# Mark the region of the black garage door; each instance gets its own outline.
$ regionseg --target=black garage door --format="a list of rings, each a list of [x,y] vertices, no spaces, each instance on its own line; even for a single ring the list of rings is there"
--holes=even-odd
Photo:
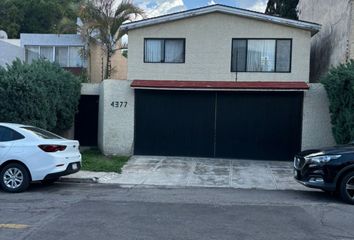
[[[79,141],[81,146],[97,146],[97,142],[98,134],[97,136],[98,126],[98,118],[99,100],[99,96],[95,95],[82,95],[80,99],[78,108],[78,112],[75,117],[75,128],[74,126],[75,134],[75,139]]]
[[[301,139],[303,92],[216,92],[136,90],[135,129],[135,154],[144,155],[188,156],[207,157],[219,157],[245,159],[280,160],[291,160],[294,153],[300,151]]]

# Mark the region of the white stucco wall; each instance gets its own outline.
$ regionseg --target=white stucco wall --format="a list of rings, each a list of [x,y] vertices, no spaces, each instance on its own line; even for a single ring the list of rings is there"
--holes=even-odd
[[[150,80],[199,80],[222,81],[235,81],[236,74],[230,71],[231,67],[231,50],[232,38],[293,38],[292,65],[291,73],[238,73],[237,79],[241,81],[309,81],[310,44],[311,33],[307,31],[299,29],[251,19],[219,13],[212,13],[204,15],[152,26],[130,30],[128,34],[129,38],[128,79],[133,80],[137,79]],[[162,63],[143,63],[144,38],[186,38],[186,56],[184,64]]]
[[[302,144],[302,150],[308,149],[329,146],[336,145],[332,133],[332,126],[330,120],[329,107],[329,103],[327,95],[323,85],[318,83],[313,83],[315,84],[310,84],[310,89],[304,94],[303,115]]]
[[[100,93],[100,84],[96,83],[82,83],[81,86],[81,95],[99,95]]]
[[[24,48],[21,47],[6,41],[0,40],[0,66],[6,67],[6,64],[10,64],[17,58],[18,58],[24,62],[25,54]]]
[[[99,109],[98,146],[105,155],[129,155],[133,153],[134,127],[134,90],[130,88],[131,81],[123,80],[104,80],[101,84],[100,92]]]

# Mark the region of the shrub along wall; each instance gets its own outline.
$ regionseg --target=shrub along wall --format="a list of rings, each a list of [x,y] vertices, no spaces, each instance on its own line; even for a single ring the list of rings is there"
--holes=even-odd
[[[333,136],[338,144],[345,144],[350,142],[354,140],[354,61],[347,62],[349,63],[339,65],[338,67],[332,68],[326,76],[321,79],[321,81],[326,89],[330,104],[330,110]]]
[[[43,60],[35,61],[31,64],[24,63],[17,59],[5,69],[0,67],[0,122],[9,122],[34,125],[45,129],[59,133],[70,128],[73,123],[74,117],[78,107],[81,85],[79,78],[61,68],[59,65]]]

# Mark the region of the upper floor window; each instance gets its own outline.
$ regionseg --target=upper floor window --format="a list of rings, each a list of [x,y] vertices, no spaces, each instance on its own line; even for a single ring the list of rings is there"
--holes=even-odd
[[[82,57],[82,53],[83,47],[79,46],[25,46],[26,52],[26,63],[30,63],[34,60],[41,58],[49,61],[58,63],[61,67],[84,67],[85,63],[84,59]]]
[[[291,63],[292,41],[291,39],[233,39],[232,44],[232,50],[231,71],[234,72],[291,72]]]
[[[144,62],[149,63],[185,63],[185,39],[145,39],[144,44]]]

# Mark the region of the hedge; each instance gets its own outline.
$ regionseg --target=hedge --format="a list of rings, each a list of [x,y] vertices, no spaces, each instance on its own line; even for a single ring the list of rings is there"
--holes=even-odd
[[[68,129],[73,125],[74,116],[77,111],[81,87],[81,83],[78,77],[60,67],[59,65],[43,60],[33,61],[33,64],[28,64],[17,60],[5,68],[0,67],[0,122],[8,122],[25,124],[29,124],[59,133]]]
[[[342,64],[337,67],[331,69],[328,74],[321,79],[321,81],[324,85],[329,99],[330,106],[329,110],[331,115],[332,130],[335,141],[339,144],[346,144],[354,140],[354,61],[349,61],[348,63]]]

